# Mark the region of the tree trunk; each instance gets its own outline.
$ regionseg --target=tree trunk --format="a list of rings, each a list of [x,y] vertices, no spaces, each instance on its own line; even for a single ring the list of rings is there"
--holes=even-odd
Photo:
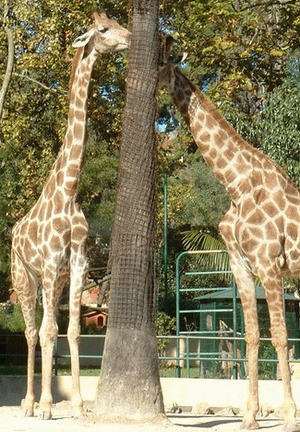
[[[12,74],[14,59],[14,47],[13,32],[6,22],[5,24],[5,30],[7,35],[8,43],[8,47],[7,64],[6,71],[0,92],[0,124],[1,122],[2,116],[5,97],[7,92]],[[5,23],[8,19],[9,7],[9,2],[10,1],[6,0],[4,7],[4,15],[3,20]]]
[[[154,277],[155,231],[155,195],[156,143],[155,132],[158,49],[157,20],[158,0],[134,0],[133,25],[133,33],[130,52],[126,102],[118,181],[118,188],[115,217],[111,249],[111,293],[108,324],[102,367],[95,403],[95,414],[100,416],[136,418],[141,419],[157,417],[164,413],[163,402],[158,369],[158,355],[155,326],[156,312],[156,293]]]

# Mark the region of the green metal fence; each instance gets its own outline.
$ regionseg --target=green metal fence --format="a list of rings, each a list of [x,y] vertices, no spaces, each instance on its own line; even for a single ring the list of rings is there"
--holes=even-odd
[[[196,342],[200,347],[202,343],[207,340],[226,341],[229,339],[237,344],[244,341],[243,337],[238,337],[197,335],[185,335],[175,336],[158,336],[159,357],[160,371],[161,376],[170,377],[203,378],[202,367],[203,362],[208,361],[213,362],[217,368],[217,364],[226,362],[231,363],[236,366],[236,371],[242,368],[247,371],[247,361],[246,356],[240,357],[234,357],[231,352],[231,357],[224,358],[217,352],[215,353],[195,352],[193,348]],[[81,365],[86,361],[88,365],[91,361],[96,361],[95,369],[100,369],[103,355],[104,335],[82,335],[81,340],[86,339],[90,345],[101,347],[99,354],[92,355],[85,353],[81,349],[80,358]],[[67,345],[67,335],[59,335],[54,357],[55,361],[54,370],[56,375],[63,364],[70,365],[70,354],[66,353],[62,354],[59,344],[64,340]],[[267,368],[268,372],[268,376],[260,376],[260,378],[277,379],[277,358],[274,356],[270,358],[259,358],[260,367],[264,370]],[[261,338],[261,343],[269,344],[271,346],[271,338]],[[290,344],[299,343],[299,339],[289,339]],[[234,378],[234,368],[232,368],[232,374],[222,378]],[[239,378],[247,378],[247,372],[243,376],[238,375]],[[292,359],[293,363],[300,363],[300,360]],[[221,378],[219,375],[209,376],[212,378]],[[180,347],[178,351],[177,346]]]
[[[228,254],[223,249],[214,251],[186,251],[179,254],[176,261],[176,376],[181,377],[183,358],[187,358],[186,362],[188,370],[190,369],[190,361],[198,362],[201,377],[212,377],[243,378],[247,377],[246,358],[246,346],[244,340],[244,324],[242,308],[235,283],[230,269],[212,270],[207,268],[207,258],[201,269],[201,264],[207,256],[215,257],[219,254]],[[299,356],[299,300],[289,294],[285,294],[288,305],[287,320],[294,325],[287,326],[290,334],[289,343],[293,359],[296,363]],[[270,337],[262,337],[260,355],[260,374],[262,378],[270,378],[275,379],[277,375],[277,361],[275,351],[270,342]],[[258,286],[257,291],[259,307],[264,312],[260,314],[260,320],[264,329],[269,326],[266,322],[268,315],[266,303],[262,288]],[[185,337],[187,347],[185,353],[182,347],[182,342]],[[200,264],[194,259],[201,256]],[[199,346],[195,345],[195,340],[199,341]],[[190,264],[193,259],[195,264]]]
[[[197,378],[203,377],[202,364],[206,361],[214,362],[216,370],[219,363],[232,363],[236,365],[236,369],[240,370],[242,365],[247,372],[247,360],[246,357],[232,357],[222,358],[219,352],[213,353],[197,352],[193,348],[197,343],[200,347],[207,340],[225,341],[235,339],[237,344],[243,342],[243,338],[238,336],[236,338],[225,336],[189,335],[157,336],[159,351],[160,375],[166,377],[172,377]],[[81,335],[81,342],[87,341],[85,344],[95,348],[96,353],[92,354],[87,352],[81,348],[80,353],[80,362],[84,370],[84,362],[87,366],[93,363],[91,367],[98,371],[101,367],[101,362],[103,355],[103,350],[105,335]],[[67,335],[59,335],[54,354],[54,373],[58,374],[61,369],[66,366],[70,367],[70,355],[68,349],[62,350],[62,343],[67,346]],[[270,358],[259,358],[260,367],[268,370],[268,376],[260,376],[260,378],[277,379],[277,360],[275,356]],[[23,373],[26,373],[26,355],[23,351],[22,353],[4,353],[0,354],[0,364],[9,364],[18,358],[23,363],[24,367]],[[300,338],[290,338],[288,344],[295,344],[300,342]],[[270,338],[262,338],[260,342],[271,345]],[[40,352],[37,351],[36,360],[40,364]],[[243,377],[239,373],[238,378],[248,378],[246,372]],[[292,363],[300,363],[299,359],[293,359]],[[223,378],[233,378],[233,369],[232,374]],[[210,378],[221,378],[218,374]],[[1,371],[5,374],[5,368]]]
[[[193,270],[195,269],[182,270],[182,261],[187,257],[191,257],[208,255],[227,254],[227,251],[221,250],[217,251],[186,251],[179,254],[176,260],[176,334],[178,338],[177,349],[177,356],[179,357],[180,350],[179,343],[179,336],[188,335],[196,337],[201,335],[206,337],[201,340],[211,343],[204,344],[204,350],[199,353],[192,353],[192,358],[198,354],[198,358],[203,362],[212,362],[212,368],[214,368],[215,362],[220,356],[217,347],[217,342],[221,340],[220,334],[222,330],[218,328],[216,321],[217,314],[232,314],[232,328],[227,331],[227,342],[229,336],[232,341],[232,346],[233,378],[238,378],[237,369],[237,287],[233,280],[230,286],[189,286],[191,285],[184,286],[182,283],[182,278],[188,278],[212,276],[211,275],[224,277],[232,274],[231,270],[213,270],[209,269]],[[216,305],[206,307],[186,308],[182,307],[182,299],[187,294],[192,295],[194,302],[196,294],[215,293],[229,291],[231,287],[232,295],[231,307],[216,307]],[[190,330],[182,328],[183,324],[183,317],[199,314],[199,323],[198,328],[195,328],[192,335]],[[214,324],[213,324],[211,330],[202,325],[204,315],[210,316]],[[180,368],[177,363],[177,376],[180,376]],[[201,303],[201,297],[196,298]],[[224,357],[222,361],[227,361]]]
[[[229,269],[212,270],[191,265],[190,260],[200,255],[219,254],[227,254],[227,251],[188,251],[180,253],[176,261],[176,336],[157,336],[161,376],[191,377],[238,378],[242,379],[247,377],[247,369],[246,348],[244,340],[244,326],[242,309],[238,297],[237,288]],[[80,364],[100,369],[103,353],[105,335],[81,335],[80,354]],[[19,359],[24,365],[26,361],[26,343],[24,335],[0,335],[0,364],[8,364]],[[289,336],[289,348],[292,353],[291,358],[293,363],[299,363],[300,344],[299,333],[299,301],[289,294],[285,296],[288,304],[286,316],[288,324]],[[260,378],[269,379],[277,379],[277,358],[269,337],[262,337],[259,361],[259,368]],[[55,346],[54,361],[54,373],[58,374],[60,368],[70,364],[70,356],[66,335],[59,335]],[[23,339],[21,344],[14,342],[13,337]],[[37,362],[40,362],[40,351],[37,349]],[[215,282],[214,277],[218,281],[227,282],[222,284]],[[263,310],[263,320],[267,313]]]

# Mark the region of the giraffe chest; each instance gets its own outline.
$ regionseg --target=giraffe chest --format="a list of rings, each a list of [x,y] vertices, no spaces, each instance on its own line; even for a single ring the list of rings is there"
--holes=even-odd
[[[293,200],[289,200],[281,194],[281,200],[274,199],[274,195],[262,194],[259,199],[254,200],[254,194],[245,195],[232,212],[234,237],[237,244],[242,251],[244,255],[251,263],[253,273],[258,274],[254,269],[260,268],[262,272],[268,268],[273,268],[282,276],[296,276],[300,274],[300,206]]]
[[[46,221],[39,221],[36,219],[29,220],[25,217],[15,228],[13,234],[13,247],[21,258],[32,271],[37,274],[41,272],[45,262],[51,261],[54,265],[59,267],[63,272],[67,270],[69,265],[71,237],[70,224],[67,218],[51,218]]]

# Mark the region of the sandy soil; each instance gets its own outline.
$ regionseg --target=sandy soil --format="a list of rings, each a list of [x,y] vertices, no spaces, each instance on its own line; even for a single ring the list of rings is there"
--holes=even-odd
[[[241,422],[241,417],[237,416],[224,416],[212,415],[196,416],[189,413],[175,414],[170,414],[164,422],[158,423],[132,423],[128,422],[120,423],[115,423],[95,422],[92,418],[91,414],[88,414],[86,420],[78,419],[73,419],[70,403],[64,401],[55,405],[53,409],[53,419],[48,421],[40,420],[38,417],[24,418],[21,408],[16,406],[0,407],[0,430],[14,432],[74,432],[134,432],[197,432],[234,432],[240,430]],[[269,430],[273,432],[279,432],[282,428],[282,420],[274,418],[263,418],[258,420],[261,426],[260,431]]]

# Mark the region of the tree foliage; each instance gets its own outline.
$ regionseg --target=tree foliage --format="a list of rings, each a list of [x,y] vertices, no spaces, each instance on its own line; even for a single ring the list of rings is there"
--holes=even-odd
[[[284,72],[283,67],[290,53],[299,46],[299,30],[300,22],[299,17],[300,3],[289,0],[264,0],[260,1],[238,0],[233,1],[225,0],[210,0],[203,2],[183,0],[175,3],[171,0],[166,0],[164,4],[166,17],[165,24],[180,41],[183,48],[189,55],[188,60],[194,70],[193,75],[198,81],[200,85],[213,81],[217,82],[217,87],[214,91],[214,98],[231,97],[237,96],[240,91],[251,92],[254,97],[259,97],[261,91],[270,91],[280,83]],[[198,77],[199,71],[203,77]]]
[[[300,109],[299,105],[300,93],[300,89],[298,77],[300,72],[298,58],[297,62],[292,66],[293,70],[289,72],[283,83],[267,95],[265,107],[255,116],[251,135],[254,136],[262,150],[278,163],[293,180],[296,185],[300,188]]]
[[[184,0],[160,0],[160,31],[172,34],[177,41],[177,50],[188,52],[187,60],[183,65],[185,72],[212,100],[242,136],[276,160],[299,186],[299,84],[300,2],[292,0],[208,0],[204,2]],[[68,89],[71,62],[74,52],[71,42],[90,25],[93,10],[97,9],[99,3],[91,0],[81,3],[74,0],[25,0],[21,2],[14,0],[0,0],[0,88],[5,78],[8,56],[7,28],[12,32],[14,47],[13,71],[5,98],[1,120],[0,139],[0,283],[8,288],[10,236],[10,230],[15,221],[25,214],[36,200],[64,137],[67,123]],[[92,234],[100,228],[109,231],[113,219],[116,175],[118,160],[127,61],[125,53],[99,57],[92,77],[88,108],[88,128],[89,136],[80,190],[80,198],[84,211],[90,222]],[[218,222],[226,210],[228,200],[222,189],[201,161],[189,132],[166,92],[160,94],[161,118],[157,121],[162,143],[171,138],[172,146],[159,148],[159,171],[169,174],[168,205],[170,227],[176,239],[179,233],[191,227],[216,235]],[[131,2],[106,0],[100,3],[108,14],[126,26],[130,20]],[[159,204],[158,223],[162,220],[162,208]],[[7,17],[4,6],[9,5]]]

